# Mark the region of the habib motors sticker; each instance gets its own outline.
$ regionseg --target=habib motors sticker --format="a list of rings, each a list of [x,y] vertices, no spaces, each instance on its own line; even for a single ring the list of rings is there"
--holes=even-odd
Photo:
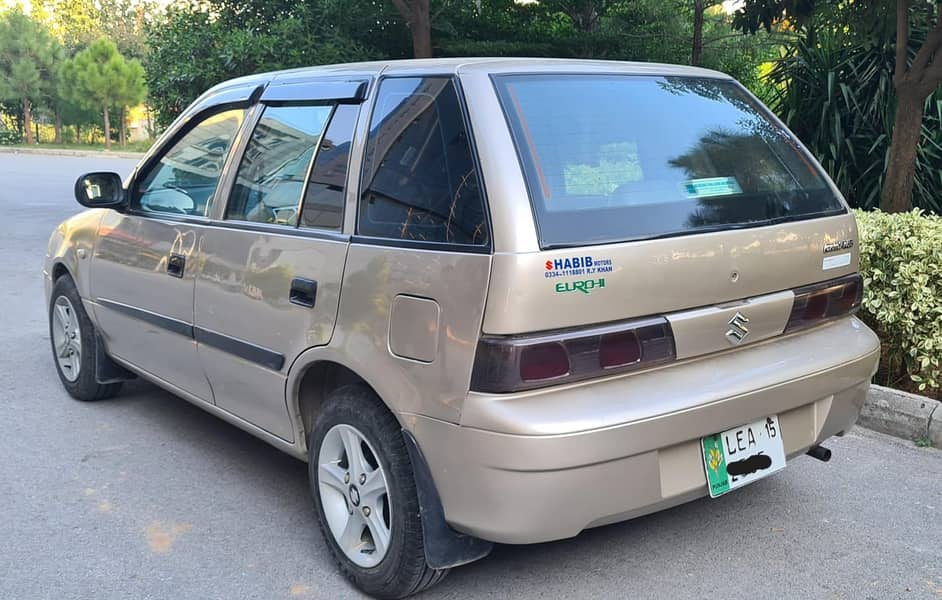
[[[547,260],[544,265],[544,275],[545,279],[571,278],[578,277],[583,278],[572,281],[558,281],[554,287],[555,293],[567,293],[574,292],[586,294],[605,288],[605,278],[598,275],[611,273],[613,269],[613,261],[609,258],[597,258],[590,256],[574,256]]]
[[[609,258],[595,258],[591,256],[576,256],[547,260],[545,263],[544,278],[551,279],[562,277],[579,277],[613,272],[613,261]]]

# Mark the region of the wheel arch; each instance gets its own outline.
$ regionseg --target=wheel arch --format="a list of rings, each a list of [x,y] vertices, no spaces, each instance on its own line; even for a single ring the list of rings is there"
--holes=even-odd
[[[426,562],[433,569],[445,569],[475,561],[490,553],[493,543],[453,530],[446,521],[444,509],[429,467],[415,438],[405,426],[399,414],[374,385],[352,368],[343,364],[333,356],[320,355],[302,363],[300,358],[294,362],[288,379],[289,401],[292,416],[299,430],[298,450],[308,457],[308,440],[323,401],[331,391],[348,384],[362,384],[372,391],[400,424],[404,440],[411,462],[418,496]]]
[[[367,386],[381,398],[375,387],[371,385],[355,371],[335,360],[324,358],[312,361],[300,367],[294,377],[289,377],[289,405],[292,415],[296,421],[300,436],[299,441],[306,456],[307,450],[307,439],[314,426],[315,421],[325,398],[334,390],[344,385],[353,384],[362,384]],[[384,400],[384,403],[394,413]]]

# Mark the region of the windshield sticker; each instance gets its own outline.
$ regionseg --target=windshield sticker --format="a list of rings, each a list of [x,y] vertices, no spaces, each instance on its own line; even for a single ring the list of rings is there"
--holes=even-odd
[[[603,273],[611,273],[613,269],[613,260],[609,258],[598,258],[590,256],[576,256],[547,260],[544,265],[544,277],[548,279],[563,277],[581,277]]]
[[[559,282],[555,284],[555,293],[561,293],[580,292],[584,294],[590,294],[594,290],[600,289],[605,287],[605,278],[594,279]]]
[[[687,197],[692,198],[700,198],[731,195],[742,194],[742,190],[737,181],[734,177],[717,177],[713,178],[707,178],[688,180],[683,185]]]

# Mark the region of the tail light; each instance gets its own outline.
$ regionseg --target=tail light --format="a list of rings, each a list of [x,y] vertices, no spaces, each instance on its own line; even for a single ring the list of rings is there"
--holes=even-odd
[[[675,358],[675,345],[670,325],[665,318],[657,317],[637,320],[590,329],[570,330],[530,336],[483,336],[478,344],[472,376],[471,388],[475,391],[494,393],[513,392],[630,371],[671,361]]]
[[[836,318],[852,314],[859,309],[863,294],[863,282],[859,273],[841,278],[800,288],[794,290],[795,297],[791,313],[785,329],[785,333],[796,331]]]

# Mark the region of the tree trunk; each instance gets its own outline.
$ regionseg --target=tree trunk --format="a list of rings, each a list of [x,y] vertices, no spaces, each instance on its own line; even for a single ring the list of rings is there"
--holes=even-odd
[[[80,124],[76,123],[74,127],[75,127],[76,138],[75,140],[77,144],[81,144],[82,143],[81,138],[81,128]]]
[[[54,115],[54,130],[55,134],[54,143],[58,144],[62,144],[62,122],[60,113],[58,109],[56,109]]]
[[[123,107],[120,111],[120,132],[119,134],[120,144],[122,148],[125,148],[127,143],[126,132],[126,121],[125,110]]]
[[[924,110],[924,98],[918,89],[907,86],[897,91],[898,99],[886,173],[884,182],[880,207],[884,212],[906,212],[912,208],[912,194],[917,154],[921,133],[921,128]]]
[[[412,0],[412,18],[410,26],[412,32],[414,55],[415,58],[432,58],[431,31],[431,22],[429,0]]]
[[[24,128],[26,144],[31,145],[35,142],[34,141],[32,126],[31,103],[29,99],[24,98],[23,103]]]
[[[701,65],[703,46],[703,31],[705,7],[704,0],[694,0],[694,25],[692,45],[691,65],[697,66]]]
[[[104,107],[104,124],[105,146],[106,150],[111,150],[111,140],[110,136],[111,132],[110,123],[110,117],[109,108],[106,104]]]

